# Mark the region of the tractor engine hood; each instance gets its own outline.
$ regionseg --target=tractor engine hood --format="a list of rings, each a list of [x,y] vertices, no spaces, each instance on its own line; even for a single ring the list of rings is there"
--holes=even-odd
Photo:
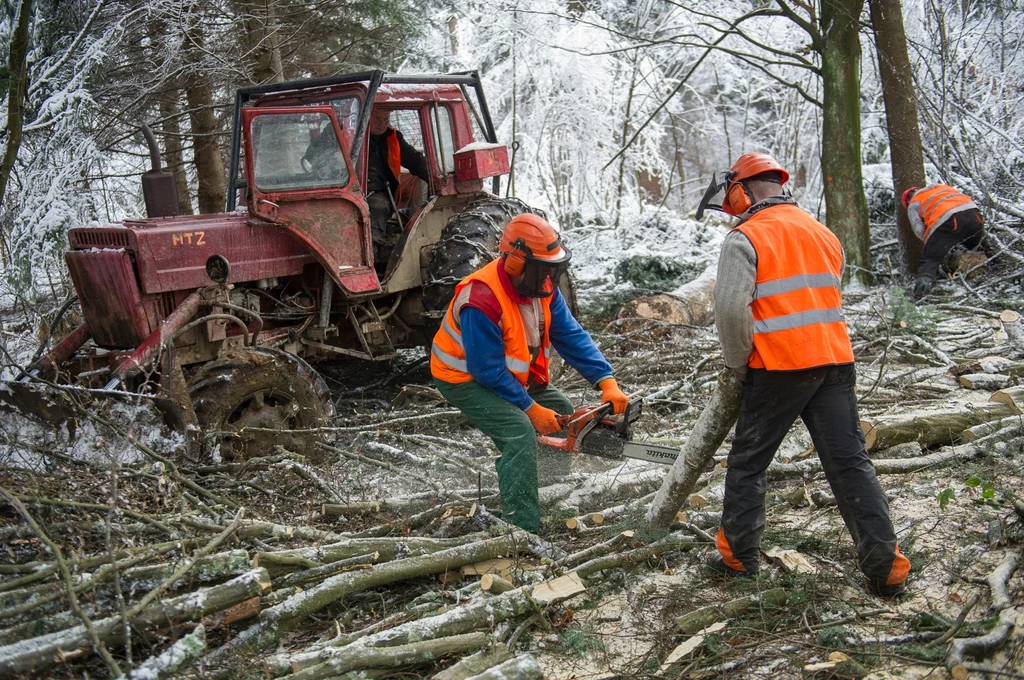
[[[305,265],[316,262],[305,248],[278,226],[252,217],[244,212],[132,220],[107,226],[75,228],[68,231],[71,250],[67,255],[69,265],[75,264],[78,269],[88,268],[88,254],[116,250],[126,251],[133,256],[142,293],[153,294],[195,289],[211,283],[205,268],[207,260],[214,255],[224,256],[231,265],[230,283],[301,274]]]

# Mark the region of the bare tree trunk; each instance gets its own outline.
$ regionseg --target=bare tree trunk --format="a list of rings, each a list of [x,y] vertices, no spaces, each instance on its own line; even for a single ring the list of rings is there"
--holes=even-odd
[[[284,82],[283,71],[276,16],[275,2],[271,0],[235,0],[232,5],[242,21],[243,33],[240,43],[246,51],[244,58],[250,72],[252,81],[258,84]]]
[[[897,234],[901,249],[904,273],[917,272],[924,245],[913,232],[906,212],[899,203],[902,192],[912,186],[923,186],[925,182],[924,161],[915,93],[900,0],[869,0],[886,115],[896,207]]]
[[[871,284],[870,239],[867,201],[864,193],[861,160],[860,85],[860,67],[859,18],[865,0],[824,0],[821,7],[823,99],[822,166],[828,226],[839,238],[846,253],[848,275],[854,271],[862,283]]]
[[[26,60],[29,43],[29,24],[32,11],[32,0],[22,0],[10,44],[8,84],[8,113],[6,129],[6,143],[3,157],[0,161],[0,205],[2,205],[21,143],[24,121],[24,108],[28,82],[28,72]],[[11,256],[6,234],[0,231],[0,256],[5,267],[11,262]]]
[[[166,89],[159,105],[161,118],[163,122],[162,127],[164,134],[164,156],[165,166],[174,174],[177,191],[179,214],[186,215],[194,214],[182,150],[178,103],[181,90],[175,87]]]
[[[213,107],[213,86],[207,73],[202,70],[204,51],[204,38],[201,25],[197,23],[187,28],[184,48],[189,62],[194,66],[184,79],[192,132],[194,162],[197,170],[198,190],[198,207],[200,213],[215,213],[223,210],[226,203],[226,177],[217,137],[218,127]],[[201,22],[202,12],[192,13]]]

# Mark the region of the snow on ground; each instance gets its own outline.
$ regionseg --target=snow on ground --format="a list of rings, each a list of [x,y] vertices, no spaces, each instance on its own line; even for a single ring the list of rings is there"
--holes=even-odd
[[[692,273],[686,280],[695,278],[709,265],[717,261],[722,239],[729,229],[722,221],[685,219],[670,211],[650,211],[618,229],[610,226],[591,225],[563,231],[563,236],[573,254],[572,270],[579,284],[579,296],[587,302],[598,296],[630,291],[635,287],[615,275],[619,264],[632,257],[661,258],[685,265]]]

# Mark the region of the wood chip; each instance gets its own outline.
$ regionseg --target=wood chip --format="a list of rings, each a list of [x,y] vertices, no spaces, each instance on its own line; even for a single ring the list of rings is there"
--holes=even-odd
[[[679,645],[673,650],[662,665],[660,670],[664,672],[674,663],[696,651],[699,647],[703,645],[707,635],[722,630],[726,628],[726,622],[717,622],[703,629],[696,634]]]
[[[777,563],[788,573],[813,574],[817,573],[817,568],[807,560],[807,558],[797,551],[790,549],[784,549],[774,546],[768,550],[764,554]]]
[[[586,589],[576,571],[566,575],[537,585],[532,592],[532,597],[540,602],[549,603],[565,599],[586,591]]]
[[[820,662],[822,663],[808,664],[804,666],[804,670],[810,672],[815,672],[834,669],[838,663],[832,662]]]
[[[514,566],[514,562],[506,558],[498,558],[472,564],[461,567],[461,576],[481,576],[488,573],[500,575]]]

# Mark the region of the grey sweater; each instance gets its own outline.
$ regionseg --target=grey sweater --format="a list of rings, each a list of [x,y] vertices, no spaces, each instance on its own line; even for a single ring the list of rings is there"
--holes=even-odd
[[[714,293],[715,321],[726,366],[741,373],[746,372],[748,360],[753,349],[753,317],[751,306],[754,296],[757,277],[757,254],[752,244],[741,231],[734,229],[724,239],[719,261]],[[845,269],[845,252],[842,265]]]

